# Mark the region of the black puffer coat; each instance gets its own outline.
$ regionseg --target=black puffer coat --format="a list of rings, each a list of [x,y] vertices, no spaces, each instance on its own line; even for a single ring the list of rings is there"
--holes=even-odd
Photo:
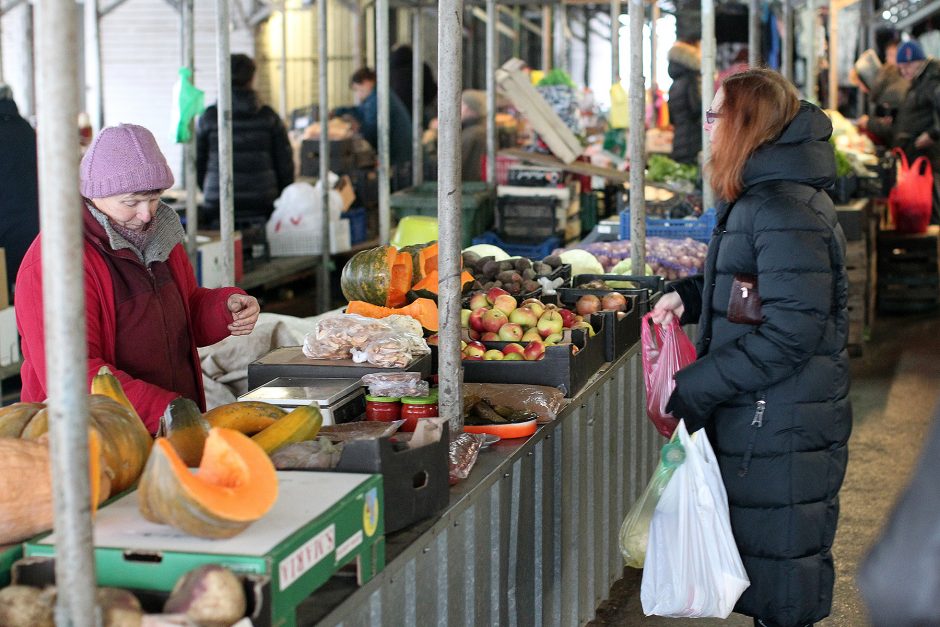
[[[14,282],[22,259],[31,243],[39,231],[39,219],[36,133],[27,121],[20,116],[15,101],[8,99],[0,99],[0,245],[6,252],[8,290],[12,291]]]
[[[285,126],[275,111],[268,106],[260,104],[256,93],[251,90],[234,89],[232,98],[234,206],[236,218],[266,218],[273,211],[273,203],[283,189],[294,180],[293,157]],[[212,104],[200,117],[197,129],[197,178],[204,192],[206,206],[216,208],[219,204],[218,132],[217,107]]]
[[[844,264],[845,240],[831,201],[823,189],[831,184],[835,171],[833,151],[827,141],[832,129],[829,119],[816,107],[806,103],[779,139],[757,150],[747,162],[743,175],[745,190],[733,206],[719,207],[719,222],[709,246],[703,281],[698,277],[674,284],[686,308],[682,322],[699,321],[698,360],[676,374],[676,394],[687,418],[704,423],[716,451],[729,498],[732,527],[750,582],[734,611],[764,619],[770,624],[791,627],[818,621],[830,613],[834,576],[831,550],[839,511],[837,495],[845,473],[852,418],[848,395],[849,377],[847,353],[847,279]],[[757,274],[763,321],[758,325],[732,323],[725,317],[735,273]],[[761,424],[756,424],[756,406],[761,397],[767,403]]]
[[[911,81],[910,86],[899,109],[892,128],[892,146],[902,148],[911,164],[918,156],[927,155],[936,177],[940,170],[940,117],[940,60],[930,59],[919,74]],[[923,132],[928,132],[934,141],[932,145],[922,150],[915,147],[916,138]]]
[[[696,48],[683,42],[677,42],[668,52],[668,72],[673,81],[670,87],[668,104],[670,120],[674,128],[673,148],[670,157],[677,162],[695,164],[702,147],[702,111],[700,65],[700,57]]]

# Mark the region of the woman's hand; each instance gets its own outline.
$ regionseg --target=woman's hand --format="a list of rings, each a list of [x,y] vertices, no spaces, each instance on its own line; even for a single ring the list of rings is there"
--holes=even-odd
[[[233,294],[229,296],[226,304],[228,309],[232,314],[233,320],[232,324],[228,325],[228,329],[233,336],[247,335],[251,333],[257,321],[260,311],[260,307],[256,298],[243,294]]]
[[[656,304],[652,312],[651,319],[655,324],[666,325],[671,324],[673,317],[680,319],[684,311],[684,306],[678,293],[676,292],[670,292],[663,295]]]

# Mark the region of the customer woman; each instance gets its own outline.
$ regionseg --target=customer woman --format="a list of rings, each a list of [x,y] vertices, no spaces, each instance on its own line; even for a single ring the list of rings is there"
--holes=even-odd
[[[779,627],[807,626],[829,615],[835,574],[831,550],[838,517],[838,492],[844,477],[851,424],[847,352],[847,282],[844,264],[844,237],[831,201],[824,190],[835,177],[834,153],[828,141],[832,128],[829,119],[815,106],[799,100],[795,88],[778,74],[761,68],[728,77],[714,99],[705,124],[713,143],[708,172],[718,198],[718,223],[711,240],[703,275],[675,283],[654,309],[653,322],[666,323],[677,315],[682,323],[698,323],[698,359],[675,375],[676,388],[667,408],[692,431],[704,426],[717,454],[729,499],[732,528],[751,583],[739,600],[734,611],[754,617],[755,625]],[[729,306],[760,296],[758,315],[751,317],[729,315]],[[741,281],[756,280],[747,291]]]
[[[211,345],[230,335],[249,335],[260,313],[257,300],[235,287],[212,289],[199,288],[182,243],[184,232],[175,211],[160,202],[160,194],[174,183],[173,175],[152,134],[143,127],[126,124],[101,130],[85,154],[80,167],[82,205],[80,209],[84,227],[83,249],[75,261],[84,263],[84,289],[88,351],[87,375],[89,379],[105,364],[114,372],[147,428],[154,433],[169,401],[181,396],[194,400],[205,412],[205,400],[197,346]],[[16,279],[16,320],[22,340],[21,401],[43,401],[47,396],[40,232],[26,253]]]

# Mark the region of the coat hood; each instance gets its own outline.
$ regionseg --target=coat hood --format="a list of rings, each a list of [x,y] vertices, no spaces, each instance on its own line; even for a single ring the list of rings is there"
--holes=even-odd
[[[791,181],[808,185],[818,189],[830,188],[835,182],[836,171],[834,150],[828,140],[832,133],[831,120],[817,106],[803,101],[797,115],[784,130],[778,139],[757,149],[748,160],[743,170],[743,181],[745,188],[767,181]]]
[[[674,79],[685,73],[699,73],[701,66],[700,54],[697,48],[689,44],[679,41],[668,51],[668,72],[670,77]]]

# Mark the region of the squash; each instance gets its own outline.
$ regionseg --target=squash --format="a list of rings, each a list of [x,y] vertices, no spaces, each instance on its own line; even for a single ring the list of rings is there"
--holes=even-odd
[[[407,294],[411,287],[413,274],[413,259],[407,252],[400,252],[393,246],[381,246],[361,251],[353,256],[345,265],[342,271],[340,282],[343,294],[349,301],[360,300],[376,305],[391,307],[396,307],[405,303]]]
[[[234,429],[246,435],[253,435],[272,425],[276,420],[285,416],[287,411],[276,405],[260,401],[242,401],[219,406],[207,412],[204,416],[210,427],[220,427]]]
[[[401,251],[406,252],[412,257],[413,267],[413,281],[417,282],[422,280],[428,276],[432,271],[438,270],[438,241],[434,241],[424,244],[419,244],[403,247]]]
[[[0,438],[0,545],[16,543],[53,527],[53,513],[51,467],[49,444],[47,437],[38,441],[10,438]],[[111,494],[111,482],[108,468],[104,461],[101,436],[93,429],[89,429],[89,471],[92,511]]]
[[[0,409],[0,437],[9,437],[16,438],[20,437],[24,429],[39,411],[45,408],[44,403],[32,403],[18,402]]]
[[[94,376],[92,380],[90,393],[104,395],[119,403],[129,410],[131,414],[143,423],[137,411],[127,397],[122,386],[117,378],[106,365],[100,367],[98,373]]]
[[[405,307],[395,308],[380,307],[361,301],[353,301],[348,304],[345,311],[348,314],[356,314],[371,318],[379,319],[394,315],[405,315],[410,316],[419,322],[423,328],[433,332],[438,331],[438,309],[437,304],[433,299],[419,298]]]
[[[265,452],[269,454],[286,445],[307,440],[315,439],[322,425],[322,416],[317,406],[313,405],[303,405],[295,409],[269,427],[251,437]]]
[[[234,537],[263,516],[275,505],[278,493],[278,478],[272,462],[263,449],[248,437],[232,429],[214,428],[209,432],[198,471],[192,474],[167,438],[157,439],[140,481],[138,492],[140,513],[149,521],[172,526],[194,536],[211,539]]]
[[[198,406],[190,398],[178,397],[169,403],[164,414],[160,419],[157,436],[167,438],[188,467],[197,467],[200,462],[209,428],[207,421],[203,417]]]
[[[427,276],[413,286],[412,290],[417,293],[424,291],[429,292],[436,296],[439,292],[439,274],[437,269],[430,271]],[[468,283],[472,284],[475,278],[464,270],[461,275],[461,292]]]

